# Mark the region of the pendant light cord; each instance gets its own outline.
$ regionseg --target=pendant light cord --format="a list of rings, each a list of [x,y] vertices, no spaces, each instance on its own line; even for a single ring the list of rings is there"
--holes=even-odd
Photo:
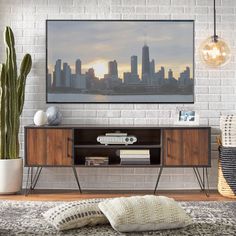
[[[218,36],[216,34],[216,11],[215,0],[213,0],[214,4],[214,34],[213,39],[214,37],[214,42],[217,42],[218,40]]]

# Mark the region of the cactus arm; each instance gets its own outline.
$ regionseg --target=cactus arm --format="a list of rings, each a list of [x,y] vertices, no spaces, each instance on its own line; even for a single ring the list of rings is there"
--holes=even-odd
[[[19,116],[21,115],[23,108],[25,96],[25,88],[27,75],[28,75],[31,69],[32,65],[32,60],[30,55],[28,54],[26,54],[23,59],[23,60],[21,64],[20,70],[20,74],[17,81],[17,86],[18,104],[18,112]]]
[[[0,145],[0,159],[5,159],[6,157],[6,119],[5,121],[6,115],[6,93],[5,89],[6,83],[6,73],[5,66],[3,63],[1,66],[1,71],[0,92],[0,126],[1,124],[0,133],[1,140]]]
[[[18,121],[19,119],[23,109],[25,97],[25,88],[27,75],[28,75],[31,69],[32,65],[32,60],[30,55],[28,54],[26,54],[23,59],[21,65],[20,70],[20,74],[17,80],[17,88],[18,106],[18,117],[19,115]],[[16,152],[19,156],[19,143],[18,138],[16,144],[17,142]],[[17,137],[18,137],[20,125],[20,122],[18,122],[17,127]]]
[[[15,48],[15,44],[14,35],[10,27],[6,27],[5,34],[5,43],[7,47],[7,61],[6,66],[8,70],[7,72],[9,75],[11,79],[12,85],[16,85],[17,73],[16,55]]]
[[[10,27],[6,27],[5,34],[5,40],[7,56],[6,64],[7,84],[8,109],[7,126],[7,142],[6,146],[8,150],[7,151],[7,156],[9,156],[9,158],[18,158],[17,147],[16,140],[18,139],[17,128],[18,112],[17,91],[16,85],[17,81],[17,74],[16,55],[14,45],[15,47],[14,37],[13,33]]]

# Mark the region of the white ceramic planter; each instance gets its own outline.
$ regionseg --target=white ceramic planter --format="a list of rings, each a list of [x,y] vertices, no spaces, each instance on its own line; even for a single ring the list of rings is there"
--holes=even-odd
[[[12,194],[17,192],[21,190],[22,186],[23,168],[23,159],[21,158],[17,159],[14,159],[0,160],[0,194]]]

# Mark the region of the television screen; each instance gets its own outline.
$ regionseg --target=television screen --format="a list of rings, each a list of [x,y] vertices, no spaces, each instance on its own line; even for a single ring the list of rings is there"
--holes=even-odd
[[[46,20],[46,62],[47,94],[47,103],[194,103],[194,20],[129,20],[125,21],[117,20]]]

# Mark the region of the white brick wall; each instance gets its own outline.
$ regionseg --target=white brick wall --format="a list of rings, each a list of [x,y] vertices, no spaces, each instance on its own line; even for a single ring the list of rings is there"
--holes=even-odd
[[[199,112],[200,116],[200,123],[212,126],[212,167],[210,171],[210,188],[216,188],[217,174],[217,146],[215,142],[216,135],[219,134],[219,114],[233,113],[236,107],[236,97],[235,93],[236,87],[236,61],[235,57],[236,49],[235,37],[236,33],[236,0],[217,0],[217,34],[227,40],[232,50],[232,61],[223,68],[211,69],[201,63],[199,59],[198,50],[201,41],[213,34],[213,18],[212,1],[208,0],[0,0],[0,34],[2,35],[5,26],[9,25],[14,29],[18,59],[20,60],[26,52],[31,53],[33,58],[33,68],[28,80],[26,90],[26,100],[22,117],[21,137],[21,149],[23,145],[23,126],[32,123],[33,115],[37,109],[44,109],[48,106],[45,102],[45,19],[195,19],[195,33],[196,41],[195,94],[196,100],[195,104],[185,105]],[[64,123],[99,124],[170,124],[174,122],[176,108],[183,105],[165,104],[90,104],[59,104],[64,117]],[[91,189],[150,189],[154,188],[157,173],[156,169],[125,168],[121,169],[117,168],[94,168],[90,169],[83,168],[79,169],[82,188]],[[165,169],[160,183],[160,189],[187,189],[198,188],[197,182],[191,169]],[[42,175],[39,180],[38,188],[77,188],[71,169],[67,168],[48,168],[43,170]],[[0,60],[3,61],[4,51],[3,40],[0,40]],[[23,157],[23,148],[20,153]]]

